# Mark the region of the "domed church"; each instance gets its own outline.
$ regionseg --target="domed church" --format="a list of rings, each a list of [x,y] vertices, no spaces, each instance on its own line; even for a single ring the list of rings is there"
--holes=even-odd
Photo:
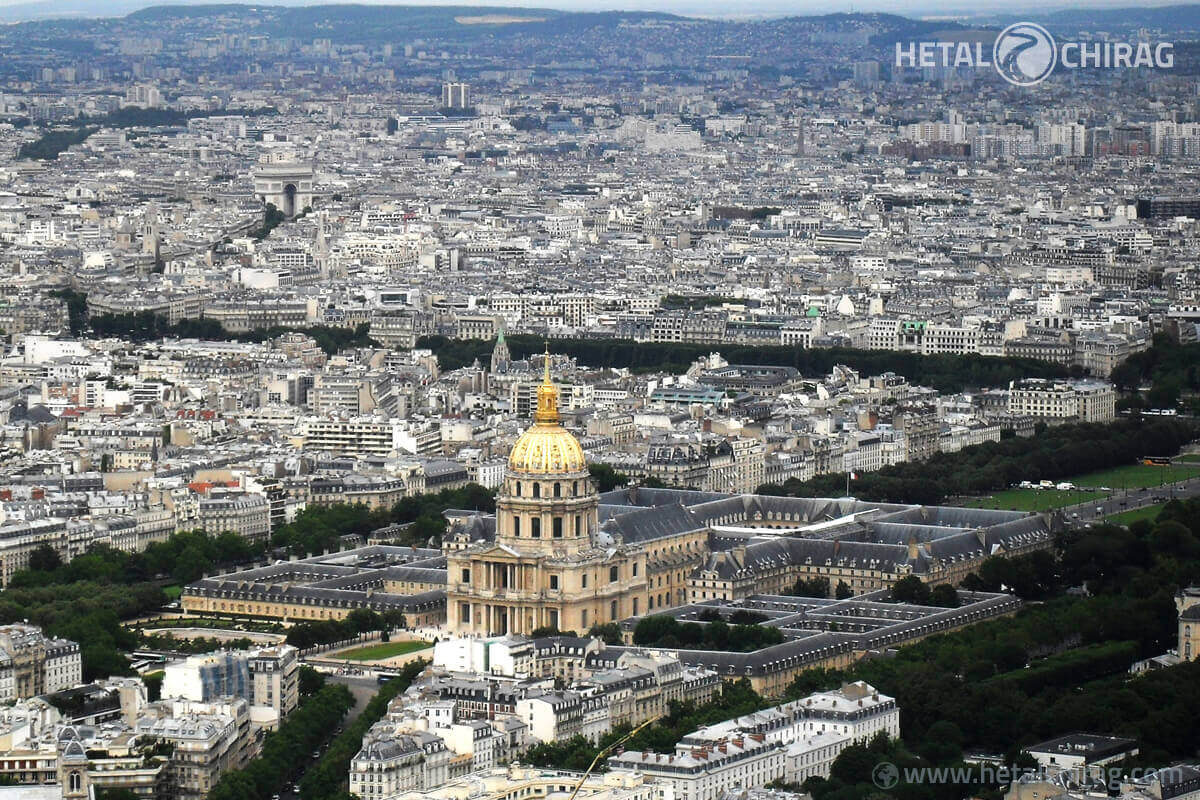
[[[547,353],[543,380],[537,391],[537,404],[533,424],[522,434],[511,451],[497,502],[495,538],[447,553],[447,625],[455,635],[529,634],[543,626],[583,633],[594,625],[617,621],[643,612],[639,600],[647,594],[645,550],[615,543],[598,528],[598,495],[590,477],[584,452],[576,437],[560,424],[557,387],[551,380]]]

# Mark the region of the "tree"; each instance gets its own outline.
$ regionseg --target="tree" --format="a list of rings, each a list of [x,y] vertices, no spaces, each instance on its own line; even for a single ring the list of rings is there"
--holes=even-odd
[[[734,625],[756,625],[769,619],[768,615],[757,612],[744,609],[740,609],[735,611],[730,615],[729,622]]]
[[[150,702],[155,702],[161,698],[161,688],[165,676],[162,671],[144,674],[142,680],[146,687],[147,691],[147,697]]]
[[[172,581],[176,584],[183,585],[194,582],[202,577],[206,571],[212,567],[212,561],[205,553],[200,544],[191,544],[180,553],[171,572]]]
[[[951,584],[939,584],[930,592],[929,601],[930,605],[948,608],[955,608],[959,607],[961,602],[957,591]]]
[[[1194,559],[1200,556],[1200,542],[1188,527],[1179,521],[1167,520],[1154,525],[1149,538],[1150,546],[1156,554],[1171,555],[1181,558]]]
[[[57,551],[53,548],[46,544],[41,544],[30,554],[29,565],[29,569],[37,571],[52,572],[62,566],[62,561]]]
[[[343,621],[342,625],[347,631],[359,634],[384,629],[384,621],[376,611],[364,608],[359,608],[351,611]]]
[[[324,675],[311,667],[306,665],[300,667],[299,674],[299,693],[303,696],[308,696],[314,694],[322,688],[326,682]]]
[[[101,788],[96,791],[95,796],[96,800],[139,800],[138,795],[131,790],[126,788]]]
[[[963,733],[955,723],[947,720],[941,720],[931,725],[918,749],[924,757],[937,764],[945,764],[954,763],[960,760],[962,756]]]
[[[596,483],[598,491],[602,493],[611,491],[628,483],[628,476],[615,470],[611,465],[600,463],[592,463],[588,465],[590,476]]]
[[[802,578],[798,578],[792,588],[791,593],[796,596],[825,598],[829,598],[830,583],[828,578],[823,576],[818,576],[808,579]]]
[[[835,598],[841,600],[850,598],[853,596],[853,592],[850,586],[843,580],[839,580],[835,592]]]
[[[614,622],[594,625],[588,630],[588,635],[595,638],[600,638],[608,645],[618,646],[623,644],[623,639],[620,625]]]
[[[893,602],[917,605],[929,605],[930,593],[930,588],[915,575],[909,575],[899,580],[892,586],[890,595]]]
[[[384,624],[387,629],[406,629],[408,625],[406,617],[404,613],[397,609],[391,609],[383,612],[382,617]]]
[[[260,755],[240,769],[225,772],[207,795],[210,800],[262,800],[280,792],[286,782],[305,766],[305,755],[328,740],[338,724],[354,704],[354,698],[345,686],[329,684],[305,699],[280,726],[275,732],[265,738]]]

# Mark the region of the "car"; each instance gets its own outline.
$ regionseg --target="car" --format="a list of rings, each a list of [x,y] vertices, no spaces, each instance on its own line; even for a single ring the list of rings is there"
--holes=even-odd
[[[1069,482],[1061,482],[1056,485],[1056,489],[1060,491],[1070,491],[1076,488],[1074,484]]]
[[[1018,484],[1018,488],[1023,489],[1030,489],[1034,488],[1034,484],[1029,481],[1022,481]]]
[[[1105,486],[1101,486],[1096,490],[1103,492],[1110,492],[1113,490],[1109,487]]]

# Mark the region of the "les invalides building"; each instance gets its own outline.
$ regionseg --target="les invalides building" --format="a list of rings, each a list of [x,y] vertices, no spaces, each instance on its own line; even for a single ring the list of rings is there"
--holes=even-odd
[[[550,380],[548,355],[543,381],[538,390],[534,424],[521,435],[512,450],[498,498],[495,541],[482,541],[447,554],[447,623],[454,635],[529,634],[543,626],[582,633],[597,624],[613,622],[644,612],[639,602],[647,593],[645,549],[616,543],[599,529],[598,512],[599,497],[589,475],[584,451],[576,438],[560,424],[557,387]]]

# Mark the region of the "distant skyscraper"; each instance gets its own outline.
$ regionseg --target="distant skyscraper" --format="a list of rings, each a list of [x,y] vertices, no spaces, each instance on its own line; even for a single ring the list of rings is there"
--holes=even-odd
[[[880,64],[876,61],[860,61],[853,65],[854,84],[861,88],[871,88],[878,84],[880,79]]]
[[[123,105],[147,108],[157,108],[162,106],[162,98],[157,88],[149,84],[137,84],[127,89]]]
[[[442,105],[444,108],[457,109],[465,109],[470,107],[470,98],[469,85],[466,83],[458,83],[448,82],[443,84],[442,91]]]

